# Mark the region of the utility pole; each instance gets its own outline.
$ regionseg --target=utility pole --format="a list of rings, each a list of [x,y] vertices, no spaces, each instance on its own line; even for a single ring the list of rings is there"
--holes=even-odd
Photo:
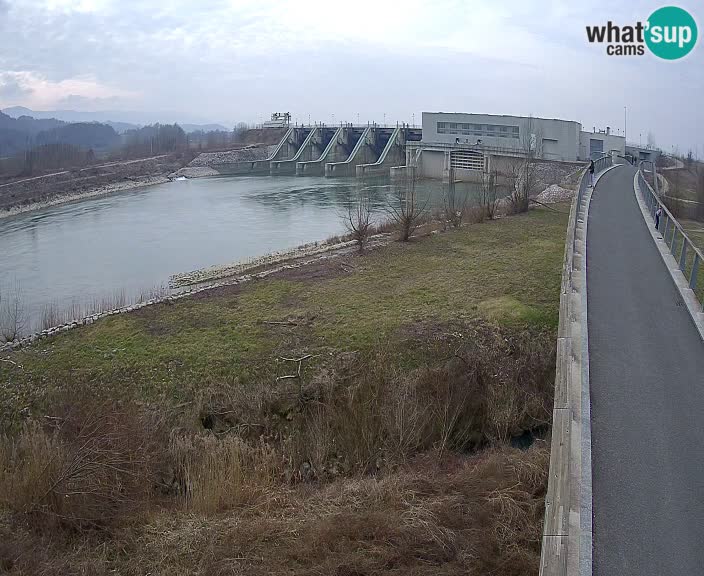
[[[624,106],[624,140],[627,141],[627,108],[628,107]]]
[[[412,127],[415,128],[415,113],[412,113]]]

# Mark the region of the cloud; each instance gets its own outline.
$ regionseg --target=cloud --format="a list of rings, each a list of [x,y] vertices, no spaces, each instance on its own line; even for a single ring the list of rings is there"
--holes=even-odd
[[[55,107],[63,109],[73,109],[83,111],[97,111],[115,108],[119,108],[120,106],[125,104],[125,99],[119,96],[99,97],[92,97],[76,94],[69,94],[55,102]]]
[[[584,26],[612,20],[623,24],[646,18],[653,6],[642,0],[616,6],[606,0],[584,3],[557,0],[523,3],[507,0],[406,0],[402,6],[391,0],[357,0],[353,9],[324,0],[233,0],[146,2],[135,0],[13,0],[0,35],[0,69],[29,75],[15,80],[18,89],[28,90],[26,105],[52,107],[138,109],[157,117],[168,109],[184,121],[207,120],[222,122],[256,121],[276,110],[290,110],[296,117],[322,120],[363,118],[381,120],[383,116],[407,120],[423,111],[447,109],[501,113],[527,113],[580,120],[587,126],[622,126],[623,105],[629,106],[629,125],[656,132],[659,141],[692,145],[700,138],[695,126],[704,120],[697,102],[704,93],[704,48],[700,47],[684,62],[670,63],[651,58],[608,58],[602,47],[587,44]],[[680,115],[691,120],[679,124],[669,111],[675,101]],[[692,0],[682,1],[695,14],[700,6]]]
[[[22,85],[12,77],[8,75],[6,80],[4,74],[0,74],[0,102],[4,102],[15,103],[27,100],[31,95],[33,90],[30,88]]]
[[[85,106],[89,104],[96,105],[102,103],[128,103],[136,97],[136,93],[107,86],[90,77],[75,77],[54,81],[28,70],[22,71],[9,71],[0,73],[0,103],[4,106],[21,103],[29,108],[42,109],[55,107],[63,102],[71,102]]]

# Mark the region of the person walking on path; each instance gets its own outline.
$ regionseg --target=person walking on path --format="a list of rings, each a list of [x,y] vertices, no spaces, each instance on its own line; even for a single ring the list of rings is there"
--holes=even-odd
[[[589,167],[590,181],[590,187],[594,188],[594,179],[595,165],[593,160],[591,160],[590,163]]]
[[[662,208],[663,207],[659,206],[655,213],[655,229],[659,231],[659,225],[660,217],[662,214]]]

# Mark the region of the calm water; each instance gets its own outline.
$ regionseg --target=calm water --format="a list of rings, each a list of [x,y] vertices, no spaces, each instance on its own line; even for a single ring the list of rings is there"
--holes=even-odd
[[[94,303],[113,299],[130,303],[159,286],[166,287],[170,275],[217,264],[224,264],[326,238],[345,231],[341,216],[350,197],[364,187],[373,199],[377,210],[381,212],[392,189],[385,180],[363,185],[354,180],[290,177],[229,177],[177,181],[103,197],[83,200],[0,220],[0,284],[7,303],[9,294],[20,294],[26,322],[25,331],[38,328],[47,309],[67,311],[90,308]],[[442,184],[422,182],[418,188],[429,193],[435,202],[442,196]]]

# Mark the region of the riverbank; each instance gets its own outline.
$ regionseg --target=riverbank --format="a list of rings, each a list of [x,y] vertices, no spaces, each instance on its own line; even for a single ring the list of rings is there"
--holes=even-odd
[[[516,575],[538,571],[549,454],[547,438],[554,380],[555,344],[566,213],[537,207],[529,212],[434,234],[407,243],[393,242],[368,252],[351,251],[335,258],[317,258],[305,266],[284,268],[263,277],[109,317],[0,356],[0,420],[4,429],[0,449],[0,563],[25,574],[88,571],[133,574],[206,573],[288,574],[419,573]],[[71,463],[88,462],[76,475]]]
[[[61,194],[45,200],[18,206],[15,206],[0,212],[0,219],[7,218],[34,211],[70,202],[77,201],[149,186],[164,183],[170,181],[170,177],[164,176],[152,176],[136,177],[126,180],[96,187],[96,188],[74,193]]]
[[[94,196],[151,184],[162,180],[182,166],[188,158],[178,154],[170,154],[130,160],[124,160],[89,166],[82,168],[69,169],[54,173],[13,180],[0,185],[0,217],[29,211],[77,199]]]

